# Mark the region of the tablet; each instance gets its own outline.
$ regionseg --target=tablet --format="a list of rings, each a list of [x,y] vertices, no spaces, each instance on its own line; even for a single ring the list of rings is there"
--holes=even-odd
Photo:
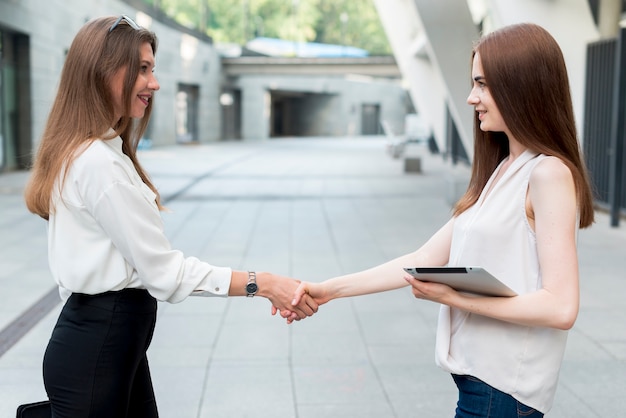
[[[457,291],[489,296],[515,296],[518,294],[489,273],[484,269],[480,267],[416,267],[403,269],[417,279],[421,281],[443,283],[453,288]]]

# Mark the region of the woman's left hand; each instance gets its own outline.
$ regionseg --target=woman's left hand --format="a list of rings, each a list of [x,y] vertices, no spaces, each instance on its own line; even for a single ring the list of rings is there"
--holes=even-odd
[[[458,292],[444,284],[420,281],[410,275],[405,275],[404,278],[412,287],[412,292],[415,297],[419,299],[423,299],[445,304],[449,297]]]

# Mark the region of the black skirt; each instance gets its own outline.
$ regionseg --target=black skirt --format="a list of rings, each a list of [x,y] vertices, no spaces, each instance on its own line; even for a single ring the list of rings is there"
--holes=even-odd
[[[94,295],[72,294],[63,308],[49,342],[44,358],[43,370],[45,387],[52,406],[52,416],[56,418],[135,417],[157,417],[158,415],[146,353],[152,338],[156,320],[157,302],[145,289],[123,289],[125,290]]]

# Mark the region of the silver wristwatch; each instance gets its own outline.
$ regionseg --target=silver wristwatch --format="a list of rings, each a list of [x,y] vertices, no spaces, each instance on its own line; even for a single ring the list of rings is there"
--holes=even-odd
[[[246,285],[246,293],[247,297],[252,297],[256,294],[258,290],[258,286],[256,280],[256,273],[253,271],[248,271],[248,281]]]

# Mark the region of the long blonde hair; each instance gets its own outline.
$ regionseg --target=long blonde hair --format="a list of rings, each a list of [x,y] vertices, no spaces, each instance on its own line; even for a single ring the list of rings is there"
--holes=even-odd
[[[570,168],[575,184],[580,217],[578,226],[585,228],[594,222],[593,195],[587,171],[577,138],[574,115],[566,66],[560,47],[554,39],[546,30],[535,24],[522,23],[502,28],[483,37],[476,45],[472,53],[472,59],[478,51],[490,92],[507,126],[522,145],[536,152],[560,158]],[[478,199],[489,178],[496,167],[509,153],[508,140],[504,132],[483,132],[480,128],[480,122],[475,112],[474,121],[474,158],[469,188],[454,207],[454,214],[458,215],[473,205]]]
[[[88,144],[98,139],[111,139],[119,134],[123,141],[122,150],[130,159],[141,178],[157,194],[156,203],[161,208],[159,193],[140,164],[136,155],[137,145],[147,127],[152,108],[151,100],[142,119],[130,118],[131,95],[140,69],[140,46],[148,42],[156,55],[157,39],[154,33],[143,28],[135,29],[122,20],[114,29],[109,31],[117,17],[103,17],[90,20],[79,30],[67,54],[56,97],[53,103],[34,161],[31,176],[25,190],[25,201],[29,210],[47,220],[55,209],[52,202],[53,189],[58,179],[60,189],[71,163]],[[123,68],[127,69],[122,91],[123,115],[119,121],[115,121],[115,112],[110,84],[112,77]],[[115,133],[108,133],[113,126]]]

